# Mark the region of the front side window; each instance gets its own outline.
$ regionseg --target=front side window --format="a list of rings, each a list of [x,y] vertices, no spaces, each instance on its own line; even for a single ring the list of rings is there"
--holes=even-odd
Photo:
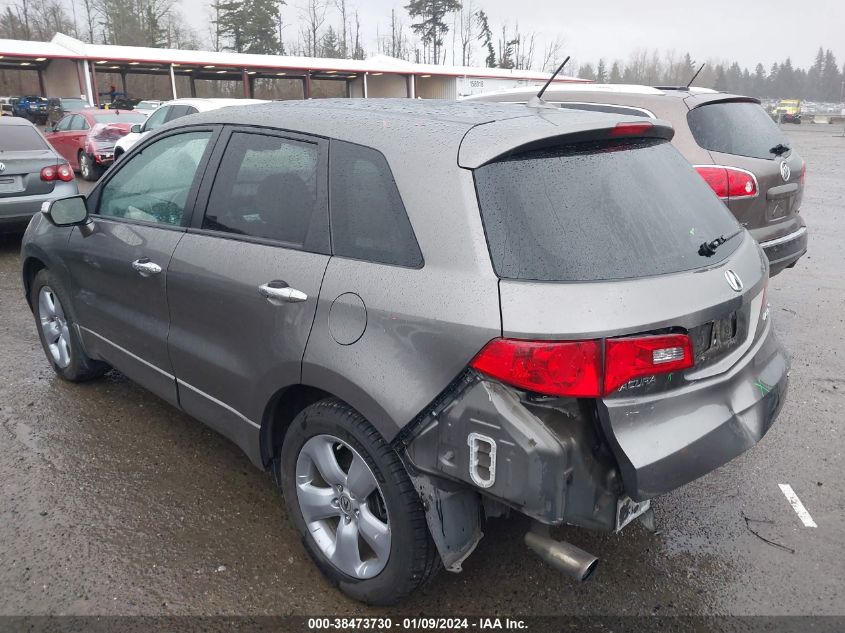
[[[354,259],[415,268],[422,266],[423,258],[391,171],[384,156],[376,150],[358,145],[333,140],[330,155],[330,176],[331,226],[333,254]]]
[[[171,109],[171,106],[163,106],[154,111],[147,119],[143,126],[143,131],[148,132],[154,130],[162,125],[166,122],[169,113]]]
[[[235,132],[229,141],[211,192],[202,228],[281,242],[288,246],[310,250],[325,224],[324,207],[318,202],[317,177],[319,147],[313,143],[262,134]]]
[[[184,215],[188,195],[212,133],[208,131],[198,131],[168,136],[149,145],[122,165],[114,176],[102,188],[98,212],[102,216],[177,226],[181,224]]]

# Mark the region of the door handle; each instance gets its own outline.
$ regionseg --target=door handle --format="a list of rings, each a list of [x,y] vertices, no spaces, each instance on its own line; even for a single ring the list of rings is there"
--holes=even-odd
[[[272,303],[282,302],[290,303],[305,302],[308,298],[308,294],[289,286],[285,282],[277,281],[273,281],[258,287],[258,292]]]
[[[157,264],[151,261],[147,258],[141,258],[132,262],[132,268],[138,272],[141,276],[146,277],[159,274],[162,272],[162,268]]]

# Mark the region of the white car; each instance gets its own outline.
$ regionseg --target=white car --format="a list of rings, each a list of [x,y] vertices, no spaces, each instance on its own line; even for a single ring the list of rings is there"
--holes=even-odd
[[[158,100],[142,100],[135,105],[133,109],[144,114],[148,116],[161,106],[165,102]]]
[[[248,99],[204,98],[181,98],[165,102],[152,112],[144,123],[133,125],[130,132],[117,141],[114,152],[115,162],[142,138],[155,129],[172,120],[191,114],[232,106],[266,103],[266,100]]]

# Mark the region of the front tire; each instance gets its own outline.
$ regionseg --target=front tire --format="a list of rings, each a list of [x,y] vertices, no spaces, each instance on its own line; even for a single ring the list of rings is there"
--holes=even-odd
[[[30,300],[43,349],[47,358],[55,372],[63,379],[73,382],[83,382],[100,376],[109,369],[106,364],[89,358],[83,350],[74,325],[74,320],[70,312],[67,294],[48,269],[42,269],[34,278],[30,293]]]
[[[289,515],[300,532],[306,550],[330,582],[352,598],[373,605],[394,604],[428,581],[440,567],[439,558],[429,533],[422,505],[398,455],[373,427],[358,413],[337,399],[327,399],[309,406],[298,415],[287,430],[281,452],[274,461],[274,474],[284,496]]]

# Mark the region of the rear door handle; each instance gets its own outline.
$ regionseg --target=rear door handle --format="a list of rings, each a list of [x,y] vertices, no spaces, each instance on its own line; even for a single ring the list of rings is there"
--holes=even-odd
[[[162,268],[157,264],[151,261],[147,258],[141,258],[132,262],[132,266],[141,276],[146,277],[159,274],[162,272]]]
[[[289,286],[284,281],[272,281],[258,287],[258,292],[272,303],[292,303],[303,302],[308,299],[308,294]]]

